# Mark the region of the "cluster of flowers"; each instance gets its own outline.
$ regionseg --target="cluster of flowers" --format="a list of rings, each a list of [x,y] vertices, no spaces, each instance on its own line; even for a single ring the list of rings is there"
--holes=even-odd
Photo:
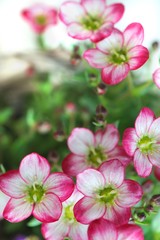
[[[159,156],[160,146],[160,131],[159,124],[160,118],[156,118],[151,109],[144,107],[140,112],[135,122],[135,128],[129,128],[124,131],[122,145],[119,145],[119,133],[117,128],[112,124],[107,124],[104,129],[101,129],[94,133],[85,128],[74,128],[68,138],[68,146],[71,152],[62,162],[62,166],[63,172],[58,172],[50,173],[50,167],[48,161],[44,158],[36,153],[30,154],[23,158],[20,165],[19,170],[11,170],[5,173],[0,176],[1,203],[0,212],[3,218],[11,222],[19,222],[27,218],[32,215],[42,223],[42,234],[46,240],[56,240],[68,239],[77,240],[144,240],[142,229],[138,226],[130,222],[132,208],[141,200],[143,193],[141,186],[136,181],[125,178],[125,171],[127,166],[132,162],[138,175],[142,177],[150,176],[153,166],[160,168]],[[119,3],[106,6],[106,0],[81,0],[80,3],[72,1],[64,2],[60,9],[60,19],[68,26],[68,34],[72,37],[82,40],[89,39],[95,44],[96,48],[85,50],[83,56],[92,67],[103,69],[101,73],[103,82],[112,85],[118,84],[127,77],[130,71],[137,69],[143,65],[149,58],[149,51],[142,44],[144,36],[143,28],[140,23],[130,23],[123,32],[115,28],[115,24],[120,20],[124,12],[124,5]],[[23,12],[23,16],[31,21],[33,27],[37,33],[42,33],[49,24],[56,23],[55,16],[58,12],[38,7],[38,9],[26,10]],[[160,78],[158,69],[153,75],[157,86]],[[77,179],[74,184],[73,178]]]

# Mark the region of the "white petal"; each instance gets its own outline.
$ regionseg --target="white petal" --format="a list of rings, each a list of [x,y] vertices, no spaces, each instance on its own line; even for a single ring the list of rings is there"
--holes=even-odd
[[[86,155],[88,153],[89,149],[89,147],[93,147],[94,145],[94,136],[92,132],[88,129],[82,128],[74,128],[72,132],[68,139],[68,146],[71,152],[78,155]]]
[[[38,185],[38,183],[42,183],[48,176],[50,172],[50,166],[47,160],[43,157],[36,153],[32,153],[23,158],[21,162],[19,170],[20,172],[21,177],[28,183],[33,184],[35,181]]]
[[[60,17],[62,21],[66,24],[69,24],[73,22],[80,22],[80,20],[86,16],[85,10],[84,9],[79,3],[73,2],[65,2],[61,5],[60,12]]]
[[[78,190],[84,194],[84,195],[89,196],[94,196],[95,194],[98,190],[103,188],[105,183],[105,180],[103,176],[99,171],[92,169],[88,169],[77,175],[77,186]]]

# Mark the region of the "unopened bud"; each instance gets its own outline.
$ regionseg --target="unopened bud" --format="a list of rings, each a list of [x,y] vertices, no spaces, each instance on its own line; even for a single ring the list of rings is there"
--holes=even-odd
[[[160,206],[160,194],[156,194],[158,195],[153,195],[150,201],[151,204],[156,204],[154,205]]]
[[[52,127],[50,123],[46,121],[42,122],[41,122],[37,124],[36,128],[39,133],[44,134],[48,133],[51,129]]]
[[[101,83],[99,85],[98,83],[97,89],[97,93],[100,95],[104,95],[105,94],[107,89],[105,84]]]
[[[97,117],[99,115],[101,115],[105,117],[107,114],[108,113],[106,108],[102,105],[98,105],[96,109],[96,113]]]
[[[48,155],[48,159],[50,163],[54,164],[58,162],[59,158],[58,154],[54,151],[52,151],[54,150],[50,151]]]
[[[149,213],[154,211],[154,209],[153,205],[149,204],[149,205],[145,207],[147,208],[145,208],[148,213],[149,211]]]
[[[63,130],[59,130],[55,132],[54,132],[53,136],[55,140],[59,141],[57,142],[62,142],[65,138],[65,134]]]
[[[146,214],[143,212],[135,212],[134,215],[134,219],[140,222],[143,222],[146,218]]]

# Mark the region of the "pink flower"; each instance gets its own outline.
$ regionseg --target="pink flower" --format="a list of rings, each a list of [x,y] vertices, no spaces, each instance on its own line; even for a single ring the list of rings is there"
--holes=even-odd
[[[146,48],[141,45],[143,41],[144,35],[144,31],[142,26],[138,23],[133,23],[129,25],[126,28],[123,33],[116,29],[112,33],[109,37],[104,39],[96,44],[96,49],[90,49],[84,52],[84,57],[92,67],[98,68],[102,69],[101,75],[104,82],[111,85],[114,85],[119,83],[126,78],[128,74],[131,70],[135,70],[139,68],[148,60],[149,56],[149,52]]]
[[[154,165],[160,168],[160,163],[159,159],[160,153],[160,116],[159,118],[155,118],[155,116],[152,110],[146,107],[144,107],[140,112],[135,122],[135,128],[128,128],[124,131],[123,140],[122,140],[124,148],[128,155],[133,156],[134,166],[139,176],[144,177],[145,177],[149,176],[152,170],[152,166]]]
[[[159,68],[155,70],[153,74],[153,80],[157,87],[160,88],[160,68]]]
[[[143,232],[141,228],[138,226],[131,224],[127,224],[116,228],[114,224],[102,218],[101,219],[95,220],[89,225],[88,232],[89,240],[112,240],[144,240]]]
[[[118,22],[121,18],[124,12],[124,5],[119,3],[106,6],[106,1],[104,0],[82,0],[78,3],[73,1],[68,1],[62,4],[60,10],[60,17],[64,24],[66,24],[68,28],[68,34],[72,37],[77,39],[84,40],[89,38],[92,42],[97,42],[101,40],[110,35],[114,27],[114,24]]]
[[[34,4],[34,5],[27,9],[24,9],[21,13],[25,20],[29,22],[29,23],[33,29],[37,34],[42,34],[46,29],[48,27],[51,25],[53,25],[57,24],[57,10],[55,9],[42,4]]]
[[[51,223],[43,223],[42,226],[42,234],[46,240],[60,240],[68,237],[69,239],[80,240],[88,240],[87,232],[88,228],[88,225],[85,225],[78,222],[77,221],[74,216],[73,210],[74,204],[84,196],[75,188],[75,189],[71,196],[67,200],[62,203],[63,207],[62,214],[59,220],[55,222]]]
[[[88,169],[81,173],[77,175],[77,189],[85,196],[75,204],[74,211],[75,216],[78,221],[84,224],[88,224],[95,220],[103,217],[103,218],[112,222],[118,225],[122,225],[128,223],[130,216],[130,208],[140,201],[142,194],[142,189],[140,185],[136,182],[132,180],[124,180],[124,174],[125,168],[120,161],[116,160],[112,160],[103,163],[99,168],[99,170],[92,169]]]
[[[108,124],[104,130],[98,130],[94,135],[89,129],[83,128],[75,128],[72,132],[68,139],[68,146],[71,152],[63,161],[62,164],[63,171],[67,174],[71,176],[76,176],[77,174],[90,167],[97,168],[99,167],[101,163],[107,160],[116,158],[120,160],[126,166],[132,159],[128,156],[127,156],[124,150],[121,146],[118,146],[119,134],[117,128],[112,124]]]
[[[72,193],[74,186],[73,181],[63,173],[54,173],[50,174],[50,166],[46,159],[36,153],[32,153],[23,158],[20,165],[19,170],[11,170],[0,176],[0,188],[4,193],[10,197],[10,199],[7,204],[5,208],[3,213],[3,217],[7,220],[11,222],[19,222],[27,218],[32,214],[37,220],[44,222],[50,222],[58,220],[61,214],[62,210],[62,204],[61,202],[66,200]]]
[[[102,218],[101,219],[95,220],[90,224],[88,230],[88,234],[89,240],[117,240],[118,233],[115,225],[107,220],[106,220]]]
[[[4,218],[3,217],[3,213],[4,209],[7,204],[8,200],[9,202],[10,197],[5,194],[0,190],[0,219]]]
[[[118,229],[118,239],[116,240],[125,240],[123,239],[128,240],[144,240],[143,230],[138,226],[133,224],[125,224],[127,225],[120,226]]]

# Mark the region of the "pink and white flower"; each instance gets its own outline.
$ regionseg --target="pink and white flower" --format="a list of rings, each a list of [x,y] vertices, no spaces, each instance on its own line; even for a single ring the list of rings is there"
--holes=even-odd
[[[89,225],[88,232],[89,240],[130,240],[144,240],[144,237],[142,229],[139,226],[131,224],[127,224],[116,228],[114,224],[102,218],[101,219],[95,220]]]
[[[26,21],[28,21],[34,31],[39,34],[42,34],[46,29],[47,28],[52,25],[56,25],[57,23],[58,18],[57,14],[57,10],[52,7],[52,8],[47,6],[43,4],[34,4],[34,5],[27,9],[24,9],[21,13],[21,14]]]
[[[96,44],[96,48],[85,51],[84,57],[92,67],[98,68],[102,69],[101,74],[102,79],[106,84],[113,85],[120,83],[121,81],[125,79],[131,70],[135,70],[139,68],[148,60],[149,56],[149,52],[142,44],[144,36],[144,31],[142,25],[139,23],[132,23],[127,26],[123,33],[116,28],[109,37],[104,39]]]
[[[118,229],[118,238],[117,240],[144,240],[144,236],[142,228],[139,227],[139,226],[132,224],[125,224],[127,225],[120,226]]]
[[[123,4],[117,3],[107,6],[105,0],[81,0],[80,3],[72,1],[69,1],[65,2],[61,5],[60,12],[60,17],[64,24],[66,24],[68,28],[68,34],[72,37],[81,40],[89,39],[93,42],[97,42],[101,40],[110,35],[114,27],[114,24],[118,22],[121,18],[122,17],[124,12],[124,8]]]
[[[3,213],[4,209],[7,204],[8,200],[9,202],[10,197],[9,196],[5,194],[0,190],[0,219],[4,218],[3,217]]]
[[[88,240],[87,229],[88,231],[88,225],[85,225],[78,222],[77,221],[74,216],[73,210],[74,204],[84,196],[75,188],[75,189],[71,196],[67,200],[62,203],[63,207],[62,214],[59,220],[55,222],[51,223],[43,223],[42,226],[42,234],[45,239],[50,240],[61,240],[68,237],[69,239],[80,240]]]
[[[111,160],[103,163],[99,168],[99,170],[92,169],[88,169],[77,175],[77,189],[85,196],[77,202],[74,207],[74,213],[77,220],[78,221],[84,224],[88,224],[95,220],[103,217],[103,218],[112,222],[118,226],[128,223],[130,216],[131,212],[130,211],[131,207],[138,203],[142,196],[142,189],[140,185],[136,182],[132,180],[124,180],[124,174],[125,168],[119,160]]]
[[[98,130],[94,135],[89,129],[83,128],[76,128],[72,130],[71,134],[68,139],[68,146],[71,152],[63,161],[62,164],[63,171],[70,176],[74,176],[88,168],[98,168],[102,162],[115,158],[118,159],[125,165],[129,164],[131,159],[125,152],[122,146],[118,146],[119,137],[119,133],[117,128],[112,124],[108,124],[104,130]]]
[[[160,88],[160,68],[159,68],[155,70],[153,74],[153,80],[157,87]]]
[[[3,217],[7,220],[11,222],[19,222],[27,218],[32,214],[37,220],[44,222],[50,222],[58,220],[61,214],[62,210],[62,202],[69,198],[72,193],[74,188],[74,184],[72,180],[67,176],[63,173],[50,173],[50,166],[47,160],[41,156],[35,153],[32,153],[23,158],[20,165],[19,170],[11,170],[5,173],[0,176],[0,188],[4,193],[10,197],[10,199],[4,209],[3,213]]]
[[[88,234],[89,240],[117,240],[118,233],[115,225],[107,220],[106,220],[102,218],[101,219],[95,220],[90,224],[88,230]]]
[[[155,117],[154,112],[150,109],[146,107],[143,107],[135,121],[135,128],[127,128],[124,132],[122,141],[123,143],[124,148],[128,155],[133,156],[134,166],[139,176],[144,177],[146,177],[150,175],[152,170],[152,166],[155,165],[155,166],[160,168],[160,160],[159,162],[160,154],[160,117],[156,118]]]

